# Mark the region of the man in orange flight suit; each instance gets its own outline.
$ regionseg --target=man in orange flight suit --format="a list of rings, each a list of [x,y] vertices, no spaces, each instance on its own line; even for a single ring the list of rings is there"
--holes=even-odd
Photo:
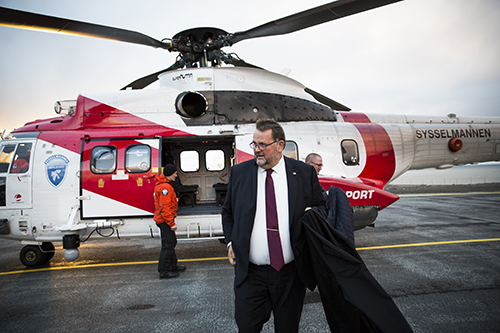
[[[160,274],[160,279],[178,277],[180,271],[184,271],[187,267],[177,265],[177,258],[175,252],[175,247],[177,243],[175,232],[177,229],[175,222],[178,207],[176,195],[173,187],[173,183],[177,176],[177,170],[175,165],[168,164],[164,167],[163,174],[156,176],[154,193],[155,207],[154,221],[160,229],[162,246],[159,259],[158,270]]]

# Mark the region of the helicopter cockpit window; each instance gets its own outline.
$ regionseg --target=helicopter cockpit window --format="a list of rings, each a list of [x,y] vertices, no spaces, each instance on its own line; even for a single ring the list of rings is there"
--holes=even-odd
[[[150,170],[151,162],[151,148],[147,145],[135,145],[127,147],[125,154],[125,168],[127,172],[132,173],[141,173],[146,172]]]
[[[180,169],[184,172],[196,172],[198,171],[200,167],[199,158],[199,154],[197,151],[189,150],[190,151],[185,150],[187,151],[182,151],[180,154]]]
[[[225,167],[225,155],[223,151],[221,150],[209,150],[205,152],[206,169],[209,171],[220,171],[224,169]]]
[[[298,147],[296,143],[292,141],[286,141],[286,145],[283,151],[283,155],[284,155],[287,157],[295,159],[298,159]]]
[[[32,145],[32,143],[20,143],[17,148],[11,168],[9,173],[24,173],[28,172]]]
[[[8,171],[9,167],[14,155],[14,153],[16,146],[15,144],[9,144],[1,147],[0,158],[0,173],[4,173]]]
[[[91,172],[98,174],[102,174],[111,173],[115,171],[116,167],[116,161],[117,151],[116,147],[112,146],[97,146],[92,149],[91,156]]]
[[[350,166],[359,165],[359,159],[358,146],[355,140],[343,140],[341,144],[342,151],[342,155],[344,164]]]

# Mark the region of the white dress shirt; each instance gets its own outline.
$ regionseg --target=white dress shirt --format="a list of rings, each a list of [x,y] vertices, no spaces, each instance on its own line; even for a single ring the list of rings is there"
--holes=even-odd
[[[265,192],[265,182],[267,174],[265,169],[259,167],[257,179],[257,195],[255,219],[250,241],[249,258],[250,262],[257,265],[269,265],[270,261],[268,245],[267,232]],[[272,177],[274,182],[278,220],[279,231],[285,265],[295,259],[292,251],[290,238],[289,219],[288,191],[286,169],[284,159],[282,156],[279,162],[273,169]]]

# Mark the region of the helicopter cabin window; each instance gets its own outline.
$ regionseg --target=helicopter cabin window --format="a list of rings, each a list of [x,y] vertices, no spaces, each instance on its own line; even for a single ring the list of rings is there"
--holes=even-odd
[[[180,154],[180,169],[184,172],[196,172],[198,171],[200,167],[199,160],[199,153],[196,151],[192,150],[182,151]]]
[[[298,159],[298,147],[296,143],[292,141],[286,141],[286,145],[284,150],[283,151],[283,155],[285,155],[287,157],[295,159]]]
[[[151,148],[147,145],[134,145],[127,147],[125,154],[125,168],[127,172],[132,173],[141,173],[146,172],[150,170],[151,162]]]
[[[16,146],[15,144],[10,144],[2,146],[0,154],[0,173],[4,173],[8,171],[9,167],[14,155],[14,153]]]
[[[220,171],[224,169],[225,167],[225,155],[223,151],[221,150],[209,150],[205,152],[206,169],[209,171]]]
[[[91,171],[96,174],[105,174],[114,172],[116,168],[116,161],[117,151],[116,147],[112,146],[97,146],[92,149],[91,156]]]
[[[32,143],[20,143],[17,147],[16,153],[10,171],[11,175],[13,173],[19,174],[17,173],[24,173],[28,172],[32,145]]]
[[[344,164],[350,166],[359,165],[359,159],[358,146],[355,140],[344,140],[341,142],[342,154]]]

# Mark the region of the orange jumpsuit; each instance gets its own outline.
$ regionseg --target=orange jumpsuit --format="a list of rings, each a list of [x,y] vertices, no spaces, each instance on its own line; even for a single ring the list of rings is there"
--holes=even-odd
[[[175,226],[175,218],[177,215],[177,199],[171,182],[165,178],[166,177],[163,174],[156,176],[154,193],[155,209],[154,220],[160,230],[161,240],[162,245],[158,265],[158,272],[160,273],[160,277],[164,274],[175,271],[177,268],[177,262],[178,262],[175,251],[175,247],[177,243],[175,232],[171,230],[171,227]]]
[[[174,226],[175,222],[174,220],[177,215],[178,204],[175,192],[173,187],[170,181],[166,179],[164,175],[162,174],[156,176],[155,181],[154,198],[155,202],[155,206],[154,221],[158,224],[162,223],[166,223],[170,226]]]

